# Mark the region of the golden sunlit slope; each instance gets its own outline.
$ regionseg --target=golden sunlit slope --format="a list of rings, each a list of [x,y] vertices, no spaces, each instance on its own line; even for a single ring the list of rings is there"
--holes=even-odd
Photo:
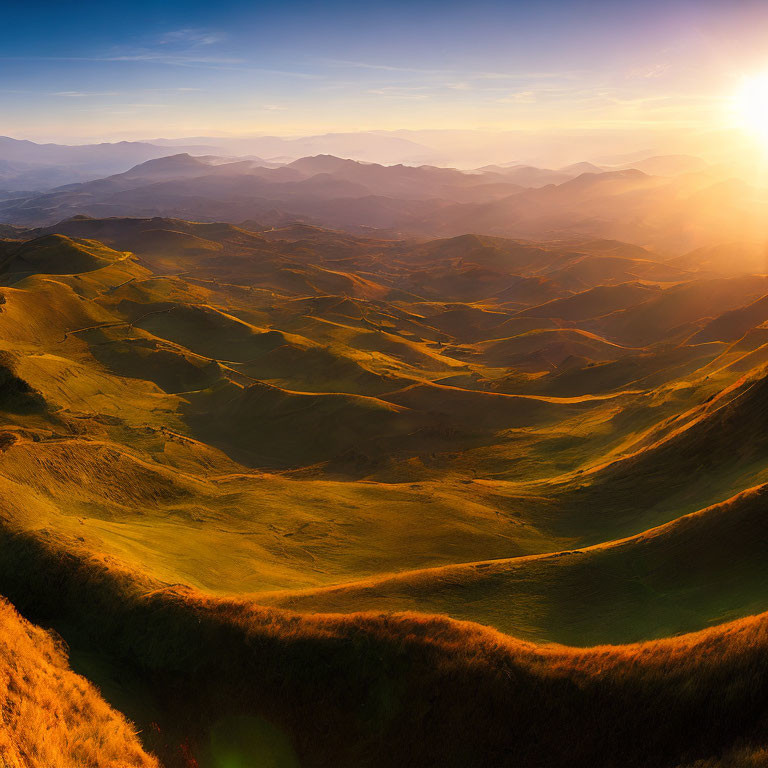
[[[768,320],[768,297],[762,297],[756,301],[746,306],[726,312],[715,318],[691,338],[692,343],[717,340],[722,341],[736,341],[753,328]]]
[[[511,559],[500,559],[400,574],[379,579],[310,591],[259,596],[261,602],[302,611],[345,612],[352,610],[419,610],[487,624],[519,637],[584,646],[604,642],[620,643],[674,635],[741,616],[762,612],[768,608],[768,575],[763,562],[768,539],[768,490],[761,485],[717,505],[683,517],[633,537],[583,549]]]
[[[764,295],[768,286],[768,279],[763,274],[734,278],[722,278],[687,281],[664,290],[661,294],[639,304],[593,320],[589,326],[609,339],[634,346],[650,344],[656,342],[681,340],[693,334],[703,322],[723,313],[743,306]]]
[[[653,389],[690,375],[709,364],[715,365],[717,361],[726,351],[727,345],[716,342],[677,346],[665,346],[654,350],[644,349],[638,353],[629,354],[616,360],[599,363],[592,363],[577,359],[564,360],[565,365],[552,371],[551,375],[522,384],[514,379],[507,384],[502,380],[496,385],[504,389],[509,387],[531,391],[547,395],[574,396],[607,393],[614,390],[630,388]],[[751,365],[745,360],[746,370],[759,364],[760,360],[755,360]]]
[[[620,456],[593,466],[573,483],[567,484],[559,491],[562,508],[571,510],[557,527],[561,534],[592,529],[596,536],[604,536],[608,530],[623,531],[629,525],[641,530],[703,506],[710,500],[724,500],[738,491],[764,481],[766,450],[764,423],[768,400],[766,392],[768,377],[762,365],[738,379],[735,384],[711,395],[705,402],[674,418],[665,420],[624,447]],[[595,514],[598,509],[606,509],[606,516]]]
[[[553,318],[576,322],[604,315],[639,304],[653,297],[660,290],[656,285],[639,282],[595,287],[566,298],[556,299],[533,308],[524,310],[519,313],[522,317]]]
[[[766,615],[690,635],[645,644],[581,649],[526,643],[474,624],[415,614],[374,613],[306,616],[261,608],[242,599],[213,599],[183,587],[164,584],[131,572],[105,557],[89,556],[75,543],[41,537],[19,537],[4,530],[0,580],[24,609],[64,627],[84,666],[89,655],[101,653],[105,665],[89,667],[100,678],[128,668],[131,706],[140,716],[156,718],[157,728],[147,736],[167,766],[188,766],[190,755],[206,768],[228,763],[318,766],[431,766],[508,765],[538,767],[676,766],[759,750],[765,745],[766,689]]]
[[[92,271],[124,258],[124,254],[116,252],[97,241],[75,241],[63,235],[52,234],[19,244],[6,244],[2,251],[3,259],[0,265],[0,271],[5,282],[15,282],[27,274],[72,274]]]
[[[158,762],[143,750],[135,732],[126,720],[106,704],[92,685],[69,669],[63,644],[41,629],[33,626],[23,619],[5,602],[0,602],[0,762],[7,768],[158,768]]]
[[[75,668],[99,683],[110,702],[142,725],[144,744],[171,768],[221,768],[222,760],[268,760],[259,750],[276,748],[289,765],[484,765],[673,768],[760,745],[761,704],[747,690],[754,669],[739,656],[762,643],[763,620],[642,648],[576,651],[533,646],[484,630],[433,617],[299,616],[277,607],[340,612],[411,610],[468,619],[529,639],[587,645],[659,639],[765,610],[763,497],[768,449],[764,438],[768,336],[745,320],[709,340],[691,338],[725,311],[754,316],[750,304],[766,293],[764,275],[722,278],[667,268],[648,251],[605,241],[535,244],[472,236],[422,243],[364,238],[300,226],[261,232],[176,219],[74,219],[37,239],[4,242],[10,253],[39,254],[32,271],[11,272],[0,296],[0,589],[28,618],[65,635]],[[578,733],[588,727],[595,699],[609,716],[638,700],[637,721],[629,727],[609,719],[611,737],[594,728],[575,756],[565,701],[579,712]],[[705,704],[725,673],[739,678],[734,706],[750,723],[718,725]],[[690,705],[702,716],[700,730],[674,701],[702,674]],[[477,721],[465,701],[476,684],[490,686]],[[558,714],[567,741],[546,745],[551,713]],[[667,662],[680,671],[677,683],[652,682]],[[650,702],[662,695],[677,735]],[[421,728],[423,747],[394,737]],[[400,754],[380,750],[396,740]],[[437,701],[427,691],[446,686]],[[468,717],[477,729],[457,729]]]
[[[712,388],[643,390],[642,385],[570,394],[559,370],[511,380],[509,367],[489,367],[482,357],[496,345],[494,325],[501,312],[467,306],[466,317],[494,318],[473,327],[475,334],[485,327],[491,339],[470,344],[436,342],[433,316],[423,301],[392,305],[327,296],[278,298],[262,289],[179,274],[160,280],[130,257],[115,265],[75,276],[29,278],[6,290],[0,325],[20,391],[27,387],[39,412],[9,424],[9,449],[0,461],[13,481],[35,486],[55,507],[62,504],[104,539],[102,547],[159,564],[173,536],[196,541],[197,554],[184,564],[181,542],[164,564],[165,572],[219,589],[259,589],[317,585],[394,570],[561,549],[567,540],[613,538],[640,530],[625,512],[621,520],[595,522],[591,493],[556,485],[552,502],[538,506],[539,486],[511,488],[507,478],[545,480],[599,462],[600,454],[625,448],[659,421],[676,416],[707,396]],[[630,351],[578,328],[560,332],[532,331],[517,337],[524,353],[546,355],[553,337],[577,339],[584,362],[569,370],[572,376],[603,372],[589,355],[619,366]],[[148,546],[141,532],[161,525],[154,511],[143,519],[127,506],[116,512],[107,477],[117,455],[131,467],[116,486],[136,489],[137,499],[166,499],[144,485],[170,486],[162,518],[169,535]],[[221,539],[234,541],[232,566],[212,563],[216,548],[205,543],[212,519],[230,519],[236,506],[248,529],[222,524]],[[677,351],[647,349],[633,371],[647,375],[676,361],[699,361],[699,345]],[[283,520],[258,521],[266,498],[285,498]],[[62,466],[74,477],[103,476],[104,481],[76,489],[62,483]],[[421,531],[402,529],[410,509],[421,508]],[[261,476],[263,469],[299,469],[299,476]],[[550,383],[561,388],[555,396],[527,394]],[[576,510],[557,523],[552,506]],[[460,521],[469,504],[477,513],[471,524]],[[703,492],[698,507],[723,499]],[[351,545],[341,561],[333,552],[345,542]],[[648,524],[673,519],[673,509]],[[486,486],[466,481],[486,477]],[[250,557],[254,575],[246,576]],[[618,506],[630,505],[631,493]]]
[[[512,368],[520,370],[550,370],[557,367],[570,358],[577,358],[585,361],[600,362],[610,361],[639,350],[628,348],[615,344],[589,332],[575,329],[543,329],[530,331],[508,338],[496,339],[476,345],[483,359],[489,366],[497,368]]]

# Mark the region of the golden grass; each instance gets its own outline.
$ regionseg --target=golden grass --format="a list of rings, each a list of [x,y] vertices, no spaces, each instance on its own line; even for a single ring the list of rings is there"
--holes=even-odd
[[[69,542],[65,553],[54,539],[5,534],[0,583],[28,612],[66,628],[69,641],[102,651],[151,687],[161,713],[161,727],[174,735],[159,751],[166,764],[179,764],[181,743],[202,757],[210,747],[209,734],[223,718],[238,716],[264,718],[287,737],[303,766],[495,766],[571,768],[661,768],[717,758],[731,746],[760,744],[768,716],[768,614],[694,634],[642,644],[581,649],[526,643],[475,624],[416,614],[301,615],[266,609],[246,600],[207,597],[188,589],[156,583],[102,557],[88,557]]]
[[[72,657],[143,729],[141,736],[168,768],[251,766],[296,759],[305,768],[481,768],[720,768],[761,763],[768,720],[768,614],[669,640],[617,647],[601,645],[697,628],[764,607],[762,495],[757,492],[711,507],[765,477],[764,370],[738,380],[760,343],[681,345],[711,312],[738,306],[765,288],[763,277],[658,288],[610,289],[610,313],[592,316],[590,296],[576,297],[539,273],[557,251],[472,236],[427,246],[361,241],[313,230],[310,241],[268,240],[235,228],[182,222],[71,222],[73,235],[103,230],[119,253],[90,242],[53,240],[39,256],[45,261],[74,251],[110,264],[81,274],[31,275],[2,290],[0,344],[10,383],[34,398],[36,408],[3,410],[0,440],[0,590],[30,619],[59,630],[73,649]],[[17,620],[0,638],[0,658],[15,652],[22,679],[8,678],[8,699],[41,703],[40,712],[25,709],[0,736],[11,767],[27,768],[28,750],[60,742],[59,755],[75,754],[54,725],[104,744],[79,754],[80,765],[154,765],[110,745],[129,729],[66,664],[48,635]],[[570,254],[562,279],[619,281],[629,265],[655,272],[654,263]],[[535,638],[598,643],[583,649],[525,642],[476,624],[396,610],[404,608],[482,619]],[[563,300],[570,320],[516,316],[534,295]],[[302,610],[344,610],[345,614],[292,613],[258,604],[258,592],[278,590]],[[527,276],[498,277],[511,259]],[[263,740],[240,739],[250,722]],[[508,368],[522,354],[529,373]],[[668,346],[625,349],[663,339]]]
[[[763,485],[741,493],[726,501],[634,536],[581,549],[424,569],[309,590],[258,595],[259,602],[302,612],[349,612],[357,610],[416,610],[484,623],[519,637],[583,646],[598,643],[622,643],[680,634],[731,619],[768,610],[768,572],[764,566],[764,554],[768,545],[768,486]]]
[[[0,764],[5,768],[158,768],[158,761],[144,751],[132,725],[107,705],[93,686],[68,668],[65,653],[49,634],[23,620],[9,604],[0,600]]]

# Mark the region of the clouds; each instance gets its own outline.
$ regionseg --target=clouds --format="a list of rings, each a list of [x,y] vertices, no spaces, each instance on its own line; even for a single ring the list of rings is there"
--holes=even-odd
[[[418,67],[399,66],[393,64],[331,59],[319,59],[319,61],[328,65],[343,68],[363,69],[387,72],[429,75],[441,75],[450,74],[452,70],[446,69],[430,69]]]
[[[637,67],[630,70],[626,75],[627,79],[657,79],[665,76],[671,70],[671,64],[667,62],[653,64],[643,67]]]
[[[160,36],[157,42],[161,45],[180,45],[196,47],[201,46],[209,46],[222,42],[226,40],[226,35],[222,33],[203,29],[182,28],[169,31]]]
[[[92,91],[61,91],[52,93],[49,95],[56,97],[76,98],[99,97],[112,97],[120,95],[120,92],[116,91],[102,91],[98,92]]]
[[[195,93],[203,91],[199,88],[185,87],[171,88],[145,88],[135,91],[60,91],[47,94],[53,97],[62,97],[72,99],[107,98],[124,97],[141,93],[152,94]]]
[[[429,86],[383,86],[383,87],[367,89],[364,93],[398,100],[422,100],[430,98]]]
[[[298,131],[308,127],[328,129],[508,126],[542,129],[556,125],[605,124],[633,120],[669,122],[686,112],[693,119],[710,119],[715,111],[704,98],[717,102],[732,84],[716,70],[733,70],[732,55],[725,61],[712,54],[720,44],[720,23],[707,38],[700,25],[694,35],[691,24],[671,24],[660,0],[640,10],[608,16],[544,12],[538,5],[447,2],[430,8],[418,3],[396,9],[330,0],[325,3],[262,4],[224,0],[216,4],[171,0],[142,7],[141,2],[110,10],[105,3],[86,14],[77,6],[41,26],[18,14],[0,54],[3,117],[34,129],[34,115],[54,99],[57,118],[75,123],[86,108],[139,109],[156,114],[156,132],[165,134],[170,117],[186,125],[231,131],[234,123],[271,131],[277,125]]]
[[[498,103],[529,104],[536,102],[536,91],[528,90],[514,93],[504,97],[497,99]]]

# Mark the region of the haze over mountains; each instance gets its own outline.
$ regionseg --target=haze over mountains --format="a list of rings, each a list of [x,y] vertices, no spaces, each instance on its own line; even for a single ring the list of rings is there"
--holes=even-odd
[[[587,148],[580,154],[545,156],[522,136],[512,134],[451,131],[426,132],[368,131],[324,134],[302,137],[263,136],[259,137],[219,137],[205,136],[169,139],[71,144],[40,143],[8,137],[0,137],[0,159],[4,164],[4,174],[0,178],[0,189],[43,189],[70,182],[81,181],[127,170],[133,165],[153,158],[186,152],[197,156],[208,155],[230,158],[263,158],[270,163],[283,164],[308,156],[327,154],[368,163],[422,165],[468,169],[495,164],[552,167],[576,165],[592,154]],[[661,149],[631,153],[625,156],[603,152],[594,162],[614,168],[636,166],[657,155],[668,159],[652,171],[663,175],[698,169],[707,164],[701,159],[672,153]],[[591,162],[584,169],[597,167]]]
[[[607,238],[634,243],[671,256],[681,256],[693,249],[721,243],[742,243],[751,248],[765,240],[765,192],[732,175],[729,168],[712,166],[689,156],[648,157],[626,167],[607,168],[583,161],[554,171],[521,164],[492,165],[469,171],[425,165],[383,165],[325,155],[303,157],[289,162],[184,153],[157,157],[110,176],[29,193],[8,191],[0,202],[0,222],[24,226],[44,226],[74,215],[107,216],[169,216],[203,221],[256,222],[261,225],[281,225],[295,221],[351,231],[422,237],[452,236],[467,232],[532,239]],[[125,156],[138,153],[161,154],[165,151],[153,145],[118,145],[119,159],[102,148],[59,148],[77,158],[109,155],[110,162],[126,164]],[[32,148],[28,153],[42,157],[60,152],[46,147],[44,153]]]
[[[0,137],[0,191],[27,190],[43,190],[64,184],[93,179],[120,172],[137,163],[167,155],[167,149],[142,142],[125,142],[87,145],[38,144],[30,141]],[[200,151],[205,148],[189,146],[189,150]]]

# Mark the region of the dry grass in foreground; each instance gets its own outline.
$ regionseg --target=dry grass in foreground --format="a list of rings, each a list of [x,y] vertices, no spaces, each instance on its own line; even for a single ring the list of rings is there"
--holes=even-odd
[[[63,652],[48,633],[23,620],[11,606],[3,601],[0,605],[0,765],[4,768],[157,768],[158,762],[143,750],[131,725],[118,713],[109,707],[90,683],[69,669]]]
[[[161,714],[158,729],[166,743],[151,744],[167,768],[190,767],[190,752],[201,768],[221,765],[212,754],[216,733],[245,718],[270,725],[282,750],[289,748],[303,768],[479,767],[504,768],[672,768],[683,765],[730,766],[728,755],[744,749],[760,758],[759,748],[768,743],[768,614],[689,635],[630,646],[604,646],[582,649],[526,643],[475,624],[419,614],[302,615],[266,609],[246,600],[211,598],[186,588],[164,585],[126,570],[113,560],[62,551],[54,538],[7,535],[1,535],[0,588],[34,618],[62,628],[69,643],[83,644],[152,689],[148,709]],[[238,754],[227,758],[233,766],[253,764],[253,745],[241,740]]]

